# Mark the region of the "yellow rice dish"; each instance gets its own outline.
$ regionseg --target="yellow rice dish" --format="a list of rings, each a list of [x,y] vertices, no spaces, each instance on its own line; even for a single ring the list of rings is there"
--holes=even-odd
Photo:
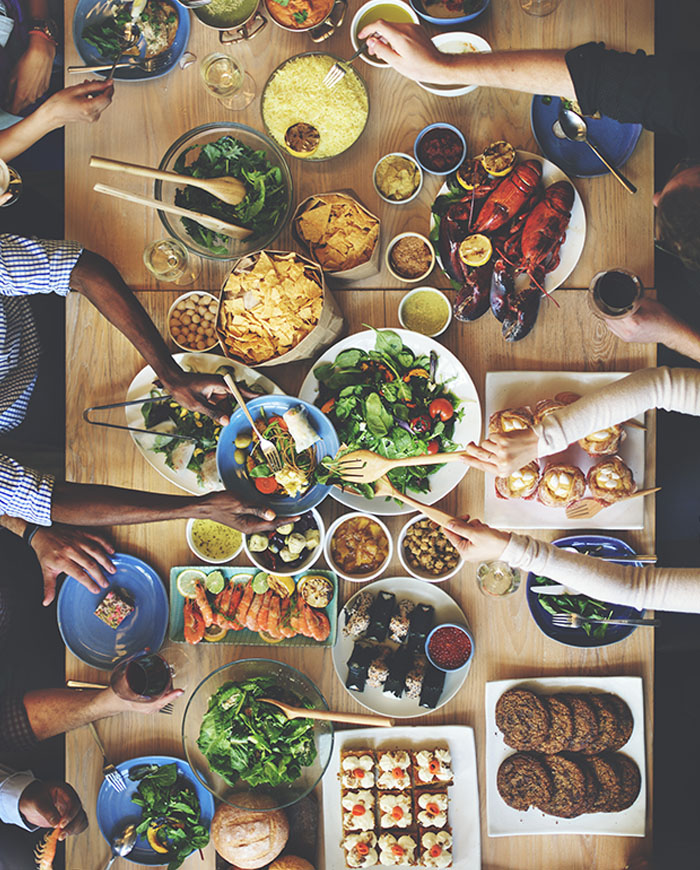
[[[323,79],[335,61],[328,55],[302,55],[290,59],[274,72],[265,89],[262,102],[262,117],[269,133],[281,147],[286,149],[285,134],[292,125],[302,122],[312,125],[319,131],[319,144],[311,159],[321,159],[336,156],[350,147],[362,133],[368,116],[369,106],[365,88],[356,73],[349,69],[340,83],[331,89],[323,85]]]

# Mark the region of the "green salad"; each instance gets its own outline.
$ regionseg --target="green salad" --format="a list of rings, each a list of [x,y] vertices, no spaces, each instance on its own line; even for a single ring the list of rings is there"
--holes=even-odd
[[[315,745],[312,719],[288,719],[284,713],[273,705],[258,702],[261,697],[277,698],[309,709],[313,706],[307,699],[281,698],[275,676],[259,676],[238,683],[230,681],[222,685],[210,698],[207,711],[203,718],[197,743],[213,771],[218,774],[232,787],[241,779],[251,786],[267,785],[273,787],[294,782],[301,774],[303,768],[312,764],[317,754]]]
[[[287,190],[280,167],[272,164],[263,150],[254,150],[232,136],[224,136],[215,141],[202,146],[196,159],[191,162],[187,160],[188,153],[200,145],[193,145],[184,150],[174,162],[174,172],[198,178],[211,178],[231,176],[244,182],[248,193],[238,205],[232,206],[203,190],[189,186],[176,191],[174,204],[252,229],[252,239],[271,233],[285,217]],[[228,250],[228,238],[188,218],[182,218],[183,227],[193,240],[215,254],[225,254]]]
[[[316,403],[333,423],[344,452],[360,449],[368,449],[388,458],[398,458],[460,449],[453,439],[455,423],[464,416],[460,401],[437,376],[437,357],[435,353],[417,355],[404,344],[400,336],[392,330],[376,331],[375,350],[348,349],[341,352],[333,363],[323,363],[313,370],[319,382],[319,396]],[[430,491],[430,478],[442,464],[393,469],[387,476],[398,490],[423,493]],[[334,460],[328,456],[316,470],[316,480],[321,483],[341,484],[342,480],[334,470]],[[371,485],[344,485],[346,489],[352,487],[369,499],[375,495]]]
[[[129,779],[140,783],[131,801],[143,808],[143,815],[136,829],[137,835],[146,836],[150,846],[163,854],[163,863],[168,862],[168,870],[176,870],[193,850],[205,848],[209,841],[209,832],[200,819],[201,810],[199,800],[191,784],[178,774],[177,764],[171,763],[166,765],[148,764],[134,766],[129,772]]]

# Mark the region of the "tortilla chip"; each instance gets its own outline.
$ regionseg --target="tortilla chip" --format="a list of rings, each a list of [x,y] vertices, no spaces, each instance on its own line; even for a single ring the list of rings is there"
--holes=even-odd
[[[329,271],[344,271],[367,262],[372,256],[377,244],[379,233],[379,221],[372,216],[353,199],[343,194],[326,194],[313,197],[305,211],[296,220],[296,229],[300,237],[323,268]]]

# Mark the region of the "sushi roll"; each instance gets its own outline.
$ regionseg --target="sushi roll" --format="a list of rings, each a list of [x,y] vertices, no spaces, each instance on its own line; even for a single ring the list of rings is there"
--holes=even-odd
[[[413,658],[412,654],[403,649],[399,649],[392,654],[389,660],[389,671],[387,679],[384,686],[384,692],[393,695],[397,698],[401,698],[405,688],[407,674],[412,664]]]
[[[417,604],[411,613],[409,630],[406,642],[406,648],[411,652],[415,652],[423,649],[428,634],[432,627],[434,618],[434,609],[432,605],[421,604]]]
[[[408,635],[410,623],[410,614],[415,606],[413,602],[405,599],[398,602],[397,608],[389,623],[389,639],[394,642],[400,644],[405,642]]]
[[[428,663],[426,669],[419,701],[420,706],[430,709],[434,709],[437,705],[443,690],[446,674],[445,672],[434,667],[432,664]]]
[[[390,649],[386,647],[374,647],[374,655],[369,665],[367,679],[367,685],[372,688],[382,688],[387,679],[389,672],[389,660],[391,653]]]
[[[395,594],[383,591],[380,591],[377,595],[369,610],[369,627],[366,632],[366,637],[379,642],[383,642],[387,635],[390,620],[395,604]]]
[[[375,648],[369,645],[356,642],[351,655],[347,662],[348,672],[345,685],[349,690],[363,692],[368,675],[369,666],[375,653]]]
[[[420,697],[427,663],[427,659],[423,656],[415,656],[406,677],[405,686],[407,697],[413,700],[418,701]]]
[[[345,623],[343,629],[343,633],[345,637],[357,638],[363,635],[367,630],[369,626],[369,611],[374,599],[372,594],[367,591],[362,591],[353,598],[351,604],[345,606]]]

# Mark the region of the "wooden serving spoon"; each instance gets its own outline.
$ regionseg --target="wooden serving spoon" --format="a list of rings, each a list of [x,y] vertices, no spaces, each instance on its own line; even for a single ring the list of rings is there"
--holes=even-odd
[[[89,163],[90,167],[117,171],[136,176],[145,177],[168,182],[177,182],[204,190],[227,204],[235,206],[243,200],[247,192],[245,185],[238,179],[228,176],[205,179],[192,177],[154,168],[115,160],[92,156]]]
[[[439,464],[460,461],[467,455],[466,451],[443,453],[427,454],[403,458],[389,459],[368,450],[355,450],[340,457],[332,464],[343,480],[354,483],[371,484],[395,468]]]
[[[334,711],[329,711],[296,707],[270,698],[259,698],[258,701],[276,706],[284,712],[288,719],[307,718],[317,720],[381,727],[393,727],[393,720],[385,717],[367,714],[358,714]]]
[[[392,497],[412,507],[421,512],[440,526],[445,527],[454,520],[453,516],[429,505],[424,504],[413,498],[397,490],[386,477],[381,477],[374,484],[375,495],[380,496]]]
[[[577,501],[565,509],[567,519],[579,520],[588,519],[596,515],[604,509],[613,505],[602,503],[594,497],[587,497]],[[650,494],[659,491],[661,487],[649,488],[651,489],[640,490],[611,504],[617,504],[621,502]]]

